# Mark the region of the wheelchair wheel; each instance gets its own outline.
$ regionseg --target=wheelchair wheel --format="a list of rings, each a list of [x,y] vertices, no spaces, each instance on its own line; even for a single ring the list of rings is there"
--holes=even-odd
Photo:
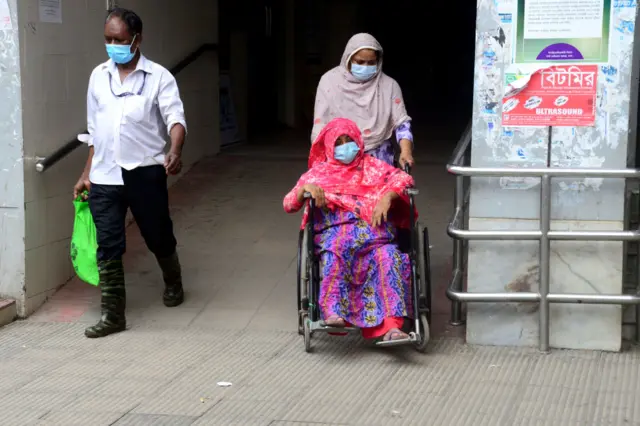
[[[306,249],[307,239],[307,234],[306,230],[301,230],[299,234],[298,244],[297,269],[297,283],[298,305],[298,331],[299,335],[304,335],[304,316],[308,308],[308,285],[309,268],[307,261],[307,253]]]
[[[421,305],[420,307],[421,313],[426,313],[426,317],[429,322],[431,321],[431,302],[432,298],[431,289],[430,249],[429,234],[428,229],[418,225],[418,235],[419,247],[417,256],[418,260],[420,279],[420,299]]]
[[[311,335],[312,337],[311,326],[310,321],[307,314],[306,313],[302,315],[303,326],[304,342],[305,348],[305,352],[310,353],[311,351]]]
[[[421,341],[416,344],[416,350],[421,353],[425,353],[427,350],[428,344],[430,340],[430,331],[429,322],[426,315],[422,314],[420,317],[421,330],[420,328]]]
[[[302,259],[303,247],[304,231],[300,230],[299,234],[297,250],[297,283],[296,281],[297,289],[297,310],[298,316],[298,334],[302,335],[304,331],[303,329],[302,310],[302,295],[301,291],[302,273]]]
[[[417,240],[418,244],[416,253],[418,266],[418,271],[420,279],[420,296],[422,297],[426,296],[425,288],[426,280],[426,269],[424,251],[424,239],[423,226],[419,221],[416,225]]]

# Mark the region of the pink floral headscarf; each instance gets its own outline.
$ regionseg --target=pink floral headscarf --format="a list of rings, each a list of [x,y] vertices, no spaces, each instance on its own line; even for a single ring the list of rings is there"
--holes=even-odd
[[[353,121],[339,118],[331,121],[321,132],[312,146],[309,159],[309,170],[301,176],[296,185],[284,199],[283,206],[288,213],[298,211],[302,206],[297,200],[297,192],[304,184],[315,184],[323,189],[330,209],[337,207],[354,213],[371,224],[374,209],[382,197],[389,192],[394,191],[401,197],[393,205],[392,210],[397,212],[391,215],[395,225],[402,228],[409,227],[409,200],[404,190],[414,184],[413,178],[404,172],[363,152],[364,144],[360,131]],[[360,146],[360,152],[351,164],[346,165],[334,159],[335,141],[342,135],[347,135]],[[307,223],[308,212],[304,213],[302,227]]]

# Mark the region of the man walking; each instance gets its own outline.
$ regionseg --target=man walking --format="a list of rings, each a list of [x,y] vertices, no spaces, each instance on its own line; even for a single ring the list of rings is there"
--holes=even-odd
[[[167,307],[180,306],[184,298],[180,265],[176,251],[176,244],[168,205],[167,174],[178,174],[182,168],[181,154],[186,132],[184,110],[175,78],[166,69],[144,57],[140,51],[143,28],[142,21],[135,12],[121,8],[116,8],[108,12],[104,32],[108,61],[95,68],[90,78],[87,97],[87,115],[90,152],[83,174],[74,188],[74,199],[88,189],[90,209],[96,226],[98,245],[97,257],[100,274],[101,300],[101,319],[97,324],[86,329],[85,336],[96,339],[126,329],[125,310],[126,296],[122,258],[125,251],[125,220],[127,209],[131,210],[147,246],[156,257],[162,271],[165,285],[163,301]],[[167,132],[172,142],[168,154],[164,154]]]

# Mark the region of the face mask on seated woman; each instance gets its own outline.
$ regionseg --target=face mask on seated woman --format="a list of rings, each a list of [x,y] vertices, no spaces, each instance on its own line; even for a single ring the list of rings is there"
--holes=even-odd
[[[352,142],[345,143],[341,145],[336,145],[334,152],[334,158],[344,164],[347,165],[353,162],[357,155],[360,149],[356,142],[350,141]]]

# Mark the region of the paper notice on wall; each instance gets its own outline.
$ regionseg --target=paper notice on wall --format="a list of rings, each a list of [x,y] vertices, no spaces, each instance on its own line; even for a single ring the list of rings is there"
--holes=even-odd
[[[612,0],[518,0],[517,20],[516,44],[516,63],[531,63],[542,62],[565,63],[607,63],[609,58],[609,46]]]
[[[39,17],[41,22],[48,23],[62,23],[62,0],[39,0]]]
[[[5,30],[11,30],[13,29],[12,25],[10,9],[9,10],[8,0],[0,0],[0,31]]]
[[[519,127],[532,126],[561,126],[565,127],[594,126],[595,122],[596,90],[598,69],[597,65],[576,65],[574,66],[554,66],[539,70],[526,77],[522,77],[526,83],[517,85],[515,80],[519,80],[518,76],[506,74],[507,88],[517,86],[517,90],[511,90],[511,96],[504,97],[503,104],[503,127],[515,126]]]
[[[515,0],[501,0],[497,6],[498,13],[502,24],[512,24],[514,15],[516,11],[516,6]]]

